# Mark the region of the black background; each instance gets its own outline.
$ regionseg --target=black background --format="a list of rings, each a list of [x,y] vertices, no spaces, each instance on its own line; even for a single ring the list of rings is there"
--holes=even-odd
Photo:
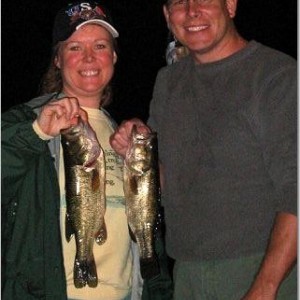
[[[148,115],[149,102],[151,99],[153,86],[157,72],[165,64],[165,50],[167,45],[168,33],[162,11],[162,0],[108,0],[103,2],[111,11],[115,25],[120,34],[118,41],[120,51],[114,81],[114,102],[107,108],[118,122],[133,117],[138,117],[146,121]],[[38,95],[40,80],[47,68],[51,53],[51,36],[53,21],[56,11],[70,1],[46,0],[25,1],[2,1],[1,16],[2,41],[1,46],[2,88],[2,112],[14,105],[25,102]],[[254,39],[297,58],[297,0],[239,0],[235,21],[239,32],[247,39]]]

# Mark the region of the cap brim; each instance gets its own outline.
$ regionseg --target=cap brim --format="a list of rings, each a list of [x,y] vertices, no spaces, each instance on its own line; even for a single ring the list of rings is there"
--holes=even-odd
[[[103,20],[97,19],[92,19],[83,22],[76,27],[76,31],[77,30],[81,27],[86,24],[98,24],[106,29],[112,34],[113,38],[115,38],[119,37],[119,34],[117,30],[111,25],[107,22]]]

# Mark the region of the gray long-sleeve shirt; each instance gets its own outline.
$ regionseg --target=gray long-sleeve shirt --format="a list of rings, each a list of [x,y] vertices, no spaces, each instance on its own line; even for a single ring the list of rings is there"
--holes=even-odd
[[[244,49],[225,59],[212,63],[196,65],[190,56],[175,64],[162,69],[158,74],[150,109],[149,125],[158,132],[159,154],[164,170],[163,204],[165,208],[167,235],[167,253],[176,259],[189,260],[231,258],[260,252],[265,250],[276,212],[283,211],[296,214],[297,208],[297,69],[295,60],[286,55],[255,42],[251,41]]]

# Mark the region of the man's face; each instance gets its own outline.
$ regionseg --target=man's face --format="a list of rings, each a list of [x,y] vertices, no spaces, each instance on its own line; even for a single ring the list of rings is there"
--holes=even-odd
[[[236,9],[236,0],[169,0],[168,3],[164,8],[164,12],[168,26],[172,32],[182,44],[187,46],[191,53],[201,57],[205,60],[211,61],[218,60],[218,53],[222,52],[222,48],[229,42],[234,32],[232,18],[234,17]]]

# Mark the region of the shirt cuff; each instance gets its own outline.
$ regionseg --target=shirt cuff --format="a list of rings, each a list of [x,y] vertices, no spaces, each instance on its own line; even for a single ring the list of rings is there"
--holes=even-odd
[[[33,129],[38,136],[43,140],[49,140],[55,137],[48,135],[44,133],[38,124],[37,120],[35,120],[32,125]]]

